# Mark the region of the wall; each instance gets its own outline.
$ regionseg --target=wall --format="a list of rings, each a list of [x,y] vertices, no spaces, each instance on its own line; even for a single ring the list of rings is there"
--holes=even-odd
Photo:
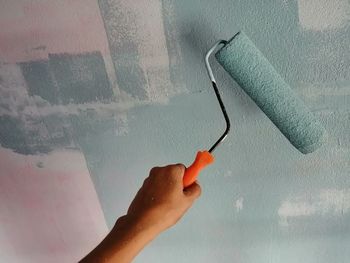
[[[65,262],[76,261],[99,242],[118,217],[123,214],[152,166],[181,162],[189,165],[198,149],[208,149],[224,129],[224,122],[205,71],[203,55],[216,40],[229,37],[239,30],[244,30],[326,127],[330,134],[328,143],[316,152],[305,156],[294,149],[265,116],[214,61],[214,69],[233,127],[225,143],[215,152],[216,162],[201,174],[200,181],[203,191],[202,197],[180,222],[145,249],[134,262],[346,262],[349,257],[350,233],[350,64],[349,51],[350,43],[349,2],[345,0],[328,1],[324,0],[214,1],[157,0],[141,1],[113,0],[84,0],[54,2],[46,0],[14,1],[0,2],[0,161],[0,258],[8,262]]]

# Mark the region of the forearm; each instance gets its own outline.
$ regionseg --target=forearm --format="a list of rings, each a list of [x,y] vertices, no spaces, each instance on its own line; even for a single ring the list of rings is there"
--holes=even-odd
[[[147,226],[142,222],[133,220],[124,216],[119,219],[113,229],[106,237],[93,251],[80,261],[82,263],[98,263],[102,262],[107,263],[130,263],[143,248],[159,234],[158,230],[151,227]]]

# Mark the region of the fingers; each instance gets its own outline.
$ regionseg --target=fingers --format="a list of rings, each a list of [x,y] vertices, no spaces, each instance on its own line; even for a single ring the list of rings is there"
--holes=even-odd
[[[170,178],[175,180],[176,181],[181,180],[181,182],[184,175],[186,167],[182,164],[172,164],[162,167],[153,167],[150,171],[150,177],[157,177],[162,176],[160,177],[166,176],[168,180]]]
[[[193,183],[193,184],[185,188],[184,191],[183,191],[186,196],[193,200],[198,198],[201,194],[201,189],[200,185],[196,182]]]
[[[186,167],[182,164],[178,163],[179,164],[173,164],[161,167],[154,167],[150,170],[149,174],[151,175],[158,174],[164,172],[175,176],[179,175],[183,175],[185,171]]]

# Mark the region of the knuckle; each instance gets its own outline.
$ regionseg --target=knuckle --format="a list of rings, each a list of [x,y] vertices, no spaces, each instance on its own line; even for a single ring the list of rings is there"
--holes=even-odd
[[[162,167],[155,166],[157,167],[153,167],[150,171],[149,173],[150,175],[151,176],[157,174],[161,168]]]
[[[172,165],[169,165],[168,167],[168,171],[171,176],[178,176],[183,174],[185,170],[185,166],[182,164],[176,164]]]

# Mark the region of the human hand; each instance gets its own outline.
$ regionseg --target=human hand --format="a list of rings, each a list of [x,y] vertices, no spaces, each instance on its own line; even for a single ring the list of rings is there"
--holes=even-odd
[[[184,189],[183,186],[183,178],[185,170],[184,165],[178,164],[161,167],[154,167],[133,200],[128,210],[127,215],[120,217],[112,230],[98,246],[79,262],[81,263],[100,262],[108,262],[129,263],[141,250],[146,245],[152,240],[161,232],[175,224],[192,205],[195,200],[201,195],[201,188],[196,182]]]
[[[185,166],[181,164],[176,164],[163,167],[156,167],[152,168],[149,175],[146,179],[129,207],[126,217],[133,221],[140,223],[144,227],[148,227],[153,229],[158,233],[174,225],[192,205],[196,199],[201,195],[201,188],[196,182],[184,189],[183,186],[183,178],[185,170]]]

